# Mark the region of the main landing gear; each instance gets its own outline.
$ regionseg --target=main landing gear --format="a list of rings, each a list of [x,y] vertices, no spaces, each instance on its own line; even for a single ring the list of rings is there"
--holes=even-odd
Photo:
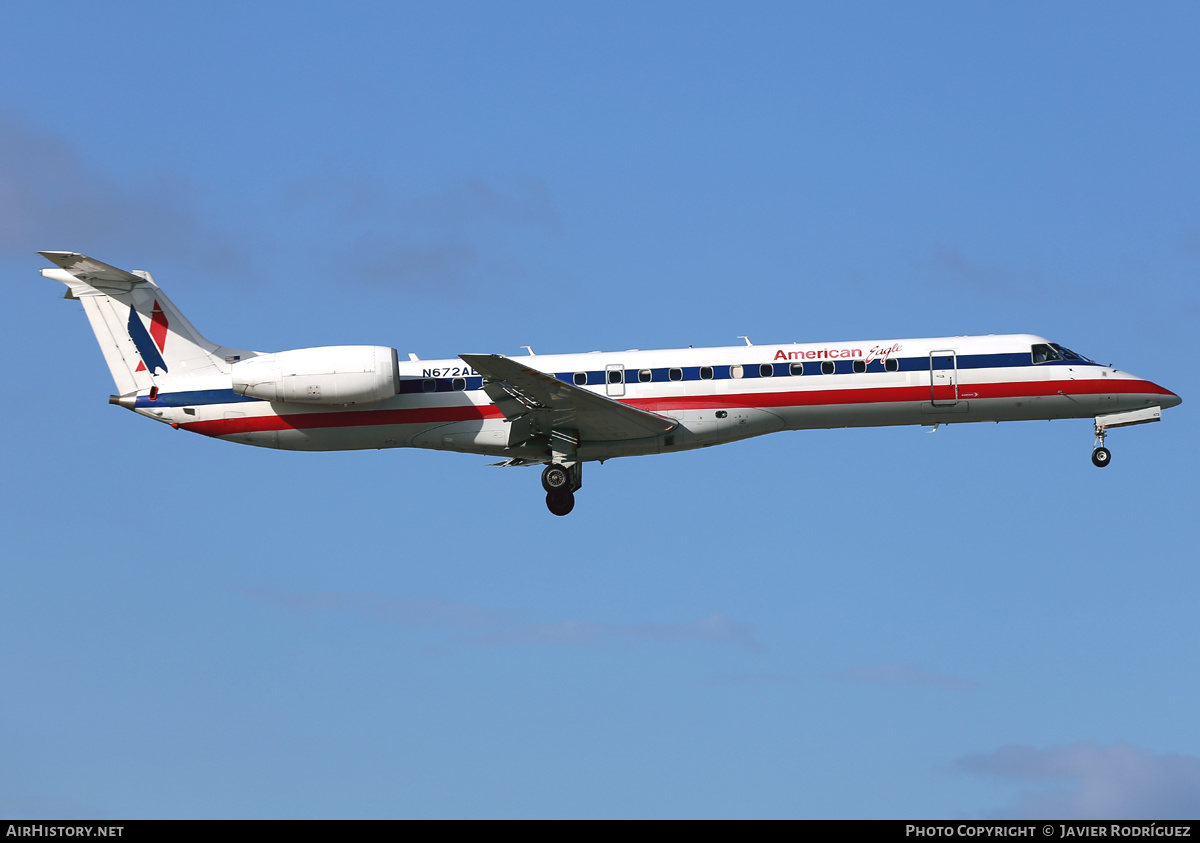
[[[557,516],[564,516],[570,513],[574,506],[574,492],[581,487],[581,463],[576,462],[571,464],[553,463],[547,465],[542,474],[542,484],[546,492],[546,505],[550,512]]]

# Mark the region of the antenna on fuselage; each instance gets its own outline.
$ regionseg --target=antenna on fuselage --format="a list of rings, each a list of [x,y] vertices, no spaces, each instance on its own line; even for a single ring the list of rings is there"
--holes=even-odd
[[[520,347],[528,351],[528,356],[535,356],[535,352],[533,350],[530,346],[522,346]]]
[[[745,336],[739,336],[738,338],[745,340],[747,346],[751,346],[753,345],[749,338]]]

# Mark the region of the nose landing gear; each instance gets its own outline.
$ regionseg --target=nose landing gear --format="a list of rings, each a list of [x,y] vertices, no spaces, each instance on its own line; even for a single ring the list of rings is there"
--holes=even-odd
[[[1106,414],[1095,417],[1095,424],[1096,446],[1092,455],[1092,461],[1095,466],[1102,468],[1107,466],[1111,459],[1111,453],[1105,446],[1105,438],[1108,430],[1114,428],[1156,422],[1161,420],[1161,406],[1152,406],[1138,410]]]
[[[1106,429],[1097,418],[1095,426],[1095,433],[1096,437],[1095,446],[1091,458],[1094,465],[1099,468],[1103,468],[1109,465],[1111,458],[1111,452],[1105,447]]]
[[[574,492],[582,486],[581,478],[582,470],[581,463],[576,462],[571,464],[551,463],[547,465],[542,474],[542,484],[546,492],[546,505],[550,512],[557,516],[564,516],[570,513],[574,506]]]

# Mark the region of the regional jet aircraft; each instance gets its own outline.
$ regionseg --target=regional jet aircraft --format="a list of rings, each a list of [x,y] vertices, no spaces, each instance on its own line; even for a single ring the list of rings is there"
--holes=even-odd
[[[501,458],[500,466],[540,465],[548,510],[561,517],[572,510],[584,462],[695,449],[785,430],[1070,418],[1094,418],[1094,465],[1106,467],[1112,457],[1104,442],[1109,429],[1157,421],[1182,399],[1162,386],[1098,363],[1040,336],[1016,335],[762,345],[647,351],[522,356],[519,360],[496,354],[462,354],[455,360],[401,360],[393,347],[333,346],[264,353],[221,347],[201,337],[145,271],[126,272],[75,252],[41,252],[55,267],[41,273],[68,286],[66,298],[81,301],[118,389],[109,402],[180,429],[244,444],[291,450],[332,450],[413,447],[481,454]]]

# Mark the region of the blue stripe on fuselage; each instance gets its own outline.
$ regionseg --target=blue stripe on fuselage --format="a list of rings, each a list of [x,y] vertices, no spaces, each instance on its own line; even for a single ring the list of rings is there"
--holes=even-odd
[[[230,389],[204,390],[176,392],[160,392],[155,400],[151,401],[147,396],[143,395],[136,398],[135,408],[149,408],[194,406],[258,401],[262,400],[241,395],[234,392]]]
[[[153,403],[145,396],[139,396],[135,406],[139,408],[189,406],[261,401],[238,394],[228,389],[160,393]],[[1000,354],[960,355],[957,359],[957,369],[1003,368],[1033,366],[1030,352]],[[771,363],[772,373],[766,377],[791,377],[790,366],[803,361],[805,377],[822,375],[821,363],[834,363],[834,374],[853,374],[853,357],[834,360],[809,360]],[[453,392],[453,378],[409,378],[400,379],[398,394],[417,394],[425,392],[424,381],[435,381],[435,389],[429,394]],[[711,380],[700,378],[701,366],[651,367],[651,383],[673,382],[670,377],[671,368],[682,369],[682,381]],[[930,370],[930,355],[917,357],[891,358],[899,363],[899,372]],[[605,385],[607,376],[606,370],[586,371],[588,386]],[[758,364],[742,364],[743,379],[762,378]],[[712,380],[731,379],[730,365],[714,365]],[[1042,362],[1036,366],[1086,366],[1099,364],[1066,360]],[[938,355],[933,358],[933,369],[949,369],[952,365],[948,355]],[[875,359],[866,365],[866,373],[882,373],[886,371],[883,359]],[[483,377],[466,377],[466,391],[482,389]],[[639,369],[626,369],[624,373],[627,385],[639,383]],[[555,378],[573,385],[575,372],[554,373]]]
[[[742,379],[761,378],[760,365],[770,365],[772,370],[766,377],[792,376],[790,366],[796,363],[803,363],[803,375],[823,375],[822,363],[833,362],[834,370],[831,374],[852,374],[854,358],[841,358],[834,360],[798,360],[765,364],[742,363]],[[719,380],[731,378],[730,365],[712,365],[712,378],[701,378],[700,371],[703,366],[657,367],[649,369],[651,376],[648,381],[640,381],[638,369],[625,369],[625,383],[648,383],[671,382],[670,369],[682,369],[681,381],[693,381],[705,379]],[[957,369],[1004,368],[1035,365],[1029,352],[970,355],[958,355]],[[931,368],[930,355],[917,357],[892,358],[900,365],[897,371],[927,371]],[[605,385],[607,374],[605,370],[585,372],[588,386]],[[950,369],[953,365],[948,355],[938,355],[933,358],[932,369]],[[865,373],[882,373],[886,372],[884,360],[879,358],[867,363]],[[1100,365],[1079,361],[1048,361],[1037,365]],[[576,372],[561,372],[554,375],[563,382],[573,384]]]

